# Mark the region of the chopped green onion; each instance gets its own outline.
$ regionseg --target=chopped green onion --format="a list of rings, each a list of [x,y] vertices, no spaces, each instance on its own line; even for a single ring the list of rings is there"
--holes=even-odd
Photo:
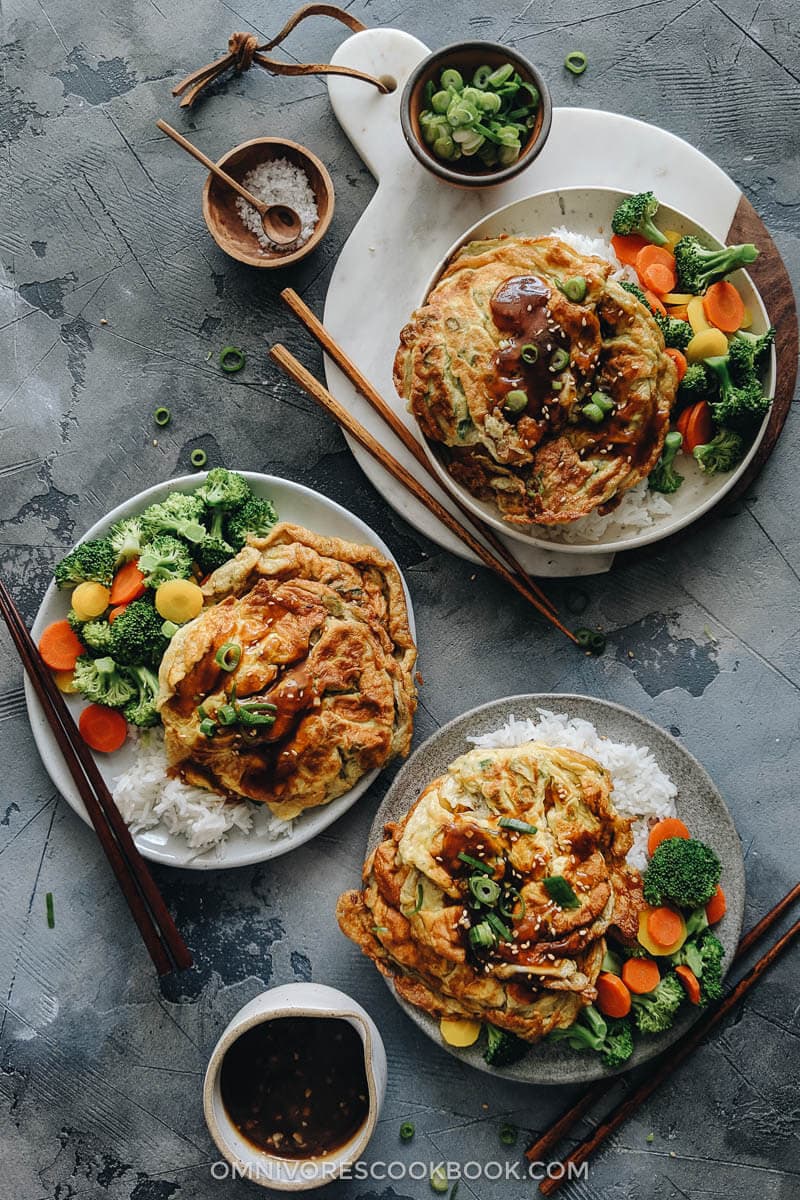
[[[508,392],[505,397],[505,406],[509,412],[516,414],[521,412],[527,407],[528,401],[528,397],[526,392],[520,389],[515,389]]]
[[[491,912],[487,915],[486,920],[494,932],[502,939],[508,941],[512,940],[512,932],[495,913]]]
[[[514,1145],[517,1140],[518,1132],[516,1127],[510,1123],[506,1123],[500,1127],[499,1134],[499,1138],[502,1144],[509,1146]]]
[[[483,862],[463,852],[459,852],[457,858],[465,864],[487,875],[494,875],[494,868]]]
[[[424,888],[421,882],[417,884],[416,899],[416,904],[409,915],[415,915],[420,912],[423,906],[424,896]]]
[[[575,631],[575,635],[578,646],[591,652],[597,654],[601,654],[605,649],[607,644],[605,635],[598,631],[596,631],[583,627]]]
[[[225,347],[220,351],[219,358],[219,363],[222,370],[226,373],[233,373],[237,372],[243,368],[246,361],[246,357],[243,351],[237,347],[230,345]]]
[[[171,639],[179,629],[179,626],[174,622],[170,620],[166,620],[162,623],[161,630],[163,636]]]
[[[495,904],[500,895],[500,886],[493,880],[484,875],[478,875],[470,878],[469,883],[469,888],[474,898],[482,904],[489,906]]]
[[[376,933],[388,933],[388,927],[379,925],[372,926],[372,931]]]
[[[551,899],[562,909],[576,909],[581,907],[581,903],[568,881],[561,875],[545,877],[542,881],[544,887]]]
[[[469,931],[469,939],[471,944],[476,947],[485,948],[493,948],[496,942],[496,938],[492,929],[487,920],[485,920],[472,927]]]
[[[406,1121],[401,1124],[399,1131],[399,1136],[402,1141],[409,1141],[414,1137],[415,1131],[415,1127],[413,1123]]]
[[[553,354],[550,361],[550,369],[556,372],[563,370],[569,364],[570,356],[568,352],[563,348],[558,348]]]
[[[156,409],[154,413],[154,423],[160,427],[165,427],[170,423],[171,415],[169,408],[161,406]]]
[[[526,903],[524,897],[517,889],[512,887],[507,889],[498,906],[498,909],[502,916],[510,920],[522,920],[526,912]],[[521,912],[516,916],[515,909],[519,903],[522,907]]]
[[[432,1190],[437,1193],[444,1193],[448,1191],[449,1183],[446,1170],[443,1165],[439,1165],[431,1170],[430,1179],[430,1185]]]
[[[464,81],[460,72],[453,68],[447,68],[441,72],[441,84],[442,88],[453,88],[459,90],[463,89],[464,85]]]
[[[585,299],[587,291],[587,283],[585,277],[581,276],[576,276],[566,280],[559,288],[569,300],[576,303],[580,303]]]
[[[263,726],[272,726],[275,722],[275,717],[273,714],[237,704],[236,709],[237,716],[240,722],[245,725],[252,728]]]
[[[45,897],[46,903],[46,916],[48,928],[53,929],[55,924],[54,913],[54,900],[52,892],[47,892]]]
[[[235,724],[237,720],[237,715],[236,710],[232,704],[226,704],[217,709],[216,718],[219,724],[227,727]]]
[[[473,76],[472,85],[481,90],[486,88],[492,73],[492,68],[484,64],[477,68]]]
[[[207,717],[200,721],[199,729],[202,734],[210,738],[216,734],[217,728],[215,721],[212,719]]]
[[[527,343],[522,346],[520,353],[520,355],[524,362],[530,365],[535,363],[539,356],[539,347],[532,343]]]
[[[537,833],[537,827],[529,823],[516,818],[505,817],[501,817],[498,822],[498,826],[522,833],[533,834]]]
[[[562,390],[562,382],[554,380],[551,383],[551,390],[558,392]]]
[[[586,54],[581,51],[571,51],[566,57],[564,61],[564,65],[568,71],[577,76],[581,75],[586,70],[588,63],[588,59]]]
[[[227,672],[233,671],[239,663],[242,654],[242,650],[241,646],[234,642],[227,642],[218,650],[215,656],[215,662],[221,669]]]
[[[594,424],[600,424],[604,420],[606,415],[600,407],[591,402],[582,406],[580,411],[586,419]]]
[[[489,76],[487,81],[490,87],[497,88],[507,82],[514,72],[514,66],[510,63],[506,63],[493,71]]]
[[[191,452],[190,459],[191,463],[194,467],[199,469],[206,465],[207,461],[207,452],[201,448],[196,448]]]

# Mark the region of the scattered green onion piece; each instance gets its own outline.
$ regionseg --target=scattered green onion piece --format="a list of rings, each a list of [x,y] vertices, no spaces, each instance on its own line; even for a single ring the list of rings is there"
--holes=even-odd
[[[514,73],[514,66],[510,63],[505,63],[500,67],[493,71],[489,76],[487,82],[492,88],[498,88],[508,81]]]
[[[568,279],[564,282],[560,289],[569,300],[576,303],[580,303],[585,299],[587,291],[587,285],[585,277],[581,276],[576,276]]]
[[[444,1193],[448,1191],[449,1185],[446,1169],[441,1164],[431,1170],[430,1179],[430,1185],[432,1190],[437,1193]]]
[[[45,897],[46,903],[46,916],[48,928],[53,929],[55,924],[54,913],[54,900],[52,892],[47,892]]]
[[[506,1123],[500,1127],[499,1134],[499,1138],[502,1144],[509,1146],[514,1145],[517,1140],[518,1132],[516,1127],[510,1123]]]
[[[215,721],[207,717],[200,721],[199,730],[205,736],[211,738],[217,733],[217,727]]]
[[[199,469],[205,466],[207,462],[207,452],[201,448],[196,448],[191,452],[190,459],[191,463],[194,467]]]
[[[274,704],[254,704],[246,705],[235,702],[234,706],[238,718],[241,723],[252,728],[260,726],[272,726],[275,722],[277,709]]]
[[[491,912],[487,915],[486,920],[492,930],[502,939],[508,941],[512,940],[512,932],[495,913]]]
[[[606,636],[600,632],[595,631],[592,634],[590,642],[590,648],[594,654],[600,654],[604,652],[607,642]]]
[[[224,373],[236,373],[244,367],[246,361],[246,357],[243,351],[237,347],[230,345],[223,348],[219,354],[219,364]]]
[[[501,817],[497,823],[500,827],[512,830],[520,833],[533,834],[537,833],[537,827],[529,823],[517,818],[505,817]]]
[[[405,1142],[409,1141],[414,1137],[415,1131],[415,1127],[413,1123],[406,1121],[401,1124],[399,1131],[400,1140]]]
[[[613,411],[615,407],[615,403],[612,398],[602,391],[596,390],[591,397],[591,402],[601,409],[606,415]]]
[[[474,926],[469,930],[469,939],[471,944],[476,947],[485,948],[493,948],[496,942],[496,937],[488,921],[485,920]]]
[[[498,910],[500,914],[509,920],[516,921],[520,921],[524,918],[526,911],[526,903],[524,898],[517,888],[508,888],[498,904]],[[515,909],[519,903],[522,907],[521,912],[516,916]]]
[[[376,933],[388,933],[388,927],[380,925],[376,925],[372,927],[372,931]]]
[[[202,704],[197,707],[197,713],[200,718],[205,718],[209,715],[203,704]]]
[[[605,650],[607,642],[605,635],[598,631],[583,627],[575,631],[575,635],[578,646],[595,654],[601,654]]]
[[[583,74],[587,67],[588,61],[587,55],[581,51],[571,51],[566,57],[564,61],[564,65],[568,71],[577,76]]]
[[[163,636],[171,639],[179,629],[179,626],[174,622],[170,620],[165,620],[161,627],[161,632]]]
[[[505,406],[508,411],[514,414],[520,413],[527,407],[528,401],[528,397],[526,392],[520,389],[513,389],[506,394],[505,401]]]
[[[563,385],[561,381],[554,380],[551,384],[551,390],[558,392],[562,390]]]
[[[421,911],[424,899],[424,888],[421,882],[417,884],[416,899],[416,904],[409,915],[415,915]]]
[[[462,75],[457,69],[452,68],[448,68],[442,71],[440,79],[442,88],[452,88],[460,90],[464,88],[464,81]]]
[[[551,899],[562,909],[580,909],[581,903],[573,889],[563,875],[555,875],[549,877],[545,877],[542,881],[544,887]]]
[[[237,722],[237,715],[236,710],[232,704],[225,704],[217,710],[216,718],[220,725],[227,727],[233,725]]]
[[[161,406],[156,409],[154,413],[154,423],[160,427],[165,427],[171,422],[171,414],[169,408]]]
[[[486,89],[490,77],[492,73],[492,68],[485,64],[477,68],[473,76],[472,85],[481,90]]]
[[[589,421],[594,424],[598,424],[602,423],[606,415],[598,405],[590,402],[582,406],[581,411],[582,415]]]
[[[233,671],[239,663],[242,653],[241,646],[233,642],[227,642],[218,650],[215,656],[215,662],[221,669],[227,672]]]
[[[532,343],[527,343],[522,346],[520,353],[520,355],[524,362],[530,365],[535,363],[538,359],[539,355],[539,347]]]
[[[484,875],[478,875],[470,878],[469,883],[469,888],[474,898],[482,904],[489,906],[494,905],[500,896],[500,886],[492,879]]]
[[[556,372],[563,370],[569,364],[570,356],[568,352],[563,348],[558,348],[553,354],[550,361],[550,368]]]
[[[483,862],[463,852],[459,852],[457,858],[465,864],[487,875],[494,875],[494,868]]]

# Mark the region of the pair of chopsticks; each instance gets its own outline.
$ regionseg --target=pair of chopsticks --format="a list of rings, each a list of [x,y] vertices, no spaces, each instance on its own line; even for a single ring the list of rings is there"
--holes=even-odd
[[[531,578],[513,554],[488,526],[472,515],[456,495],[451,498],[483,542],[465,527],[351,414],[310,373],[282,344],[276,344],[270,351],[270,357],[323,409],[474,553],[480,560],[528,601],[534,608],[572,641],[577,642],[576,636],[560,622],[553,603]],[[315,315],[294,290],[288,287],[281,294],[282,298],[316,340],[321,347],[344,373],[356,389],[388,425],[423,469],[437,483],[436,474],[419,442],[325,328]]]
[[[725,997],[690,1029],[677,1043],[672,1046],[652,1069],[650,1075],[629,1093],[561,1163],[566,1169],[556,1178],[546,1178],[540,1183],[539,1190],[543,1195],[552,1195],[570,1176],[569,1165],[578,1166],[587,1160],[645,1101],[725,1018],[765,972],[800,933],[800,919],[761,956]],[[619,1081],[615,1078],[601,1080],[594,1084],[527,1149],[526,1158],[532,1162],[545,1162],[556,1145],[588,1110]],[[800,896],[799,882],[740,940],[733,962],[742,959]]]
[[[4,582],[0,579],[0,612],[6,624],[69,770],[85,805],[102,847],[113,870],[159,975],[191,966],[192,958],[143,859],[136,848],[130,833],[104,781],[88,747],[84,741]]]

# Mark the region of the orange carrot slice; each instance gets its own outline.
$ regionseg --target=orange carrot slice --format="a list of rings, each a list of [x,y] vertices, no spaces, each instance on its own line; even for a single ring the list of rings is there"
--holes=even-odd
[[[645,239],[638,235],[614,235],[611,239],[611,245],[619,261],[626,265],[635,266],[637,254],[649,244]]]
[[[661,842],[676,837],[690,839],[690,832],[684,822],[675,817],[667,817],[657,822],[651,829],[649,833],[647,847],[648,855],[652,856]]]
[[[56,671],[72,671],[78,658],[85,653],[85,648],[67,620],[62,619],[47,626],[40,637],[39,650],[43,660],[50,669]]]
[[[608,972],[604,972],[599,975],[596,983],[597,995],[597,1006],[603,1015],[615,1018],[624,1017],[629,1013],[631,1006],[631,993],[620,978]]]
[[[653,310],[663,316],[667,316],[667,311],[664,305],[657,295],[653,291],[646,289],[645,294],[648,303]]]
[[[680,965],[675,968],[675,973],[679,978],[684,988],[691,1003],[695,1005],[700,1005],[701,993],[700,985],[695,975],[687,965]]]
[[[716,891],[706,906],[706,915],[710,925],[717,923],[725,914],[727,906],[725,894],[721,886],[718,884]]]
[[[665,906],[652,908],[647,917],[647,931],[649,936],[656,945],[663,947],[668,947],[672,945],[681,937],[684,927],[683,921],[679,913]]]
[[[632,994],[645,994],[654,990],[660,982],[660,972],[656,962],[648,958],[629,958],[622,966],[622,979]]]
[[[122,566],[116,573],[113,580],[110,596],[110,603],[115,606],[128,604],[144,595],[146,588],[143,575],[138,566],[138,559],[133,559]]]
[[[122,604],[113,608],[108,615],[108,621],[110,625],[124,612],[127,607],[127,604]]]
[[[641,271],[640,277],[644,287],[660,295],[669,291],[674,285],[676,278],[674,271],[661,263],[654,263]]]
[[[705,314],[709,322],[717,328],[726,333],[735,333],[741,326],[742,322],[745,318],[745,306],[735,286],[726,280],[722,280],[709,286],[703,298],[703,305]]]
[[[78,723],[81,735],[89,747],[98,752],[111,753],[119,749],[125,742],[127,735],[127,723],[120,713],[113,709],[97,704],[91,704],[81,712]]]
[[[688,365],[685,355],[677,349],[672,347],[667,347],[665,352],[673,361],[676,367],[678,378],[678,383],[680,383],[685,375]]]

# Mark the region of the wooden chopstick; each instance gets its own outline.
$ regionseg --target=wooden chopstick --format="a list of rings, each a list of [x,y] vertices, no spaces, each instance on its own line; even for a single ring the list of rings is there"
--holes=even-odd
[[[619,1075],[598,1080],[539,1137],[526,1149],[525,1156],[529,1161],[546,1162],[552,1150],[588,1110],[620,1082]],[[800,883],[798,883],[741,938],[731,962],[736,962],[747,954],[755,944],[800,897]]]
[[[693,1026],[659,1061],[653,1072],[625,1097],[600,1123],[589,1136],[563,1159],[562,1166],[567,1169],[556,1178],[547,1178],[540,1183],[539,1190],[544,1195],[554,1194],[569,1176],[570,1165],[578,1166],[589,1158],[600,1145],[636,1111],[698,1046],[703,1039],[721,1023],[800,933],[799,919],[758,960],[719,1004]]]
[[[540,602],[523,580],[514,574],[498,559],[446,509],[372,436],[360,422],[343,408],[319,381],[280,343],[270,349],[270,357],[322,408],[420,501],[467,546],[480,560],[520,594],[538,611],[573,642],[578,643],[575,635],[563,625],[557,617]]]
[[[192,958],[154,881],[104,781],[88,747],[81,737],[69,710],[37,648],[4,582],[0,579],[0,612],[6,624],[72,777],[78,789],[99,839],[159,974],[166,974],[175,968],[184,969],[192,965]]]
[[[293,288],[285,288],[280,296],[316,340],[322,349],[344,373],[356,389],[382,418],[435,483],[440,482],[420,442],[398,416],[386,403],[381,395],[329,333],[325,327]],[[541,602],[555,614],[557,610],[554,604],[503,542],[488,525],[475,516],[457,494],[453,493],[449,497],[484,540],[531,589]]]

